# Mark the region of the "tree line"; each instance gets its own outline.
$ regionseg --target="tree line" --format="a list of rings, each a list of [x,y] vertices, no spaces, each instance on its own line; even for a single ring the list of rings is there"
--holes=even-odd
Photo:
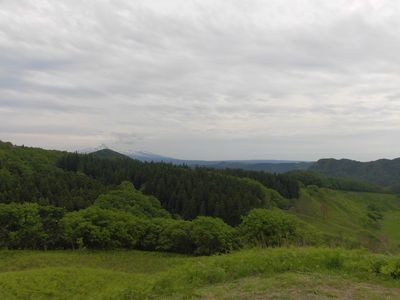
[[[352,178],[346,178],[330,177],[317,173],[313,171],[304,171],[298,170],[289,172],[286,175],[297,181],[305,186],[314,185],[318,187],[327,188],[336,190],[340,190],[362,192],[392,192],[387,189],[368,182]]]
[[[315,243],[315,236],[309,231],[305,231],[301,222],[294,216],[289,215],[278,210],[257,209],[250,212],[240,225],[234,228],[224,222],[219,218],[200,216],[191,221],[174,218],[164,209],[156,198],[147,196],[136,190],[130,182],[124,182],[114,190],[102,195],[89,207],[78,211],[68,212],[62,208],[34,203],[20,203],[0,204],[0,248],[19,249],[110,249],[119,248],[162,251],[201,255],[207,255],[227,252],[247,245],[272,246],[278,246],[294,244],[310,244]]]

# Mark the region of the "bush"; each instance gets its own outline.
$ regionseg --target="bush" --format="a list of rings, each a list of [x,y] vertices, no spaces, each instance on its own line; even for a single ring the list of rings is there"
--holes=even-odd
[[[225,223],[220,219],[217,218],[200,216],[193,220],[191,224],[191,238],[195,246],[194,253],[198,255],[210,255],[216,253],[223,253],[228,252],[236,247],[235,236],[234,229]]]
[[[75,249],[78,245],[78,241],[82,241],[84,247],[98,249],[106,249],[123,247],[128,248],[139,248],[143,243],[144,238],[150,222],[120,211],[108,210],[93,206],[86,209],[66,214],[62,221],[64,232],[64,237],[69,246]]]
[[[219,219],[210,217],[198,217],[193,222],[163,218],[142,218],[117,210],[108,210],[95,206],[86,209],[66,214],[62,221],[64,239],[67,246],[73,249],[79,248],[100,249],[125,248],[148,250],[157,250],[191,254],[204,255],[227,252],[235,247],[234,229]]]
[[[158,242],[157,250],[173,252],[182,253],[193,253],[195,249],[195,245],[192,239],[191,234],[191,229],[192,225],[189,221],[177,220],[172,220],[168,222],[164,222],[164,228],[160,234]]]
[[[266,209],[252,209],[247,216],[243,217],[243,220],[239,227],[239,231],[244,241],[244,243],[250,246],[269,247],[274,247],[295,244],[303,244],[312,243],[317,238],[311,232],[306,229],[304,224],[296,217],[275,209],[270,210]]]
[[[39,214],[39,206],[36,204],[17,204],[13,203],[11,204],[0,204],[0,247],[18,249],[24,249],[29,248],[36,249],[40,247],[40,243],[44,238],[45,236]]]
[[[0,248],[23,249],[41,249],[54,248],[59,241],[61,234],[61,229],[59,225],[59,221],[65,213],[63,209],[50,206],[40,206],[34,203],[24,203],[22,204],[13,203],[9,204],[0,204]]]
[[[95,200],[95,205],[100,207],[106,209],[122,210],[136,216],[153,218],[156,217],[170,217],[169,213],[161,207],[159,200],[152,196],[148,196],[135,189],[132,183],[125,181],[120,184],[116,190],[111,191],[106,194],[100,195],[96,201]]]
[[[390,275],[391,278],[398,280],[400,279],[400,258],[398,257],[394,257],[388,261],[386,265],[384,265],[381,269],[382,274]]]

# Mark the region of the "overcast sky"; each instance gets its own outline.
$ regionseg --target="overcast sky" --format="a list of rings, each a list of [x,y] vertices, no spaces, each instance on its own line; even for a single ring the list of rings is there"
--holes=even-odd
[[[324,157],[349,158],[363,160],[400,157],[400,1],[394,0],[265,0],[183,1],[81,0],[0,0],[0,139],[20,144],[70,150],[94,147],[104,143],[113,148],[126,151],[143,150],[174,157],[190,159],[282,159],[313,160]]]

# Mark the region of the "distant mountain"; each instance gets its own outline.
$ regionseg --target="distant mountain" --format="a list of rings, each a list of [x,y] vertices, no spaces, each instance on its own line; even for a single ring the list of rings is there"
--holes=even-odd
[[[100,150],[106,149],[110,149],[106,144],[102,144],[96,147],[89,148],[85,148],[77,150],[78,153],[92,153],[96,152]]]
[[[264,171],[274,173],[283,173],[294,170],[307,170],[312,164],[312,162],[308,162],[284,160],[234,160],[218,161],[196,160],[187,160],[168,157],[147,152],[140,151],[128,153],[126,155],[134,159],[142,161],[164,162],[178,165],[199,166],[220,169],[224,169],[228,168],[233,169],[239,169],[259,171]]]
[[[389,186],[400,185],[400,158],[391,160],[384,159],[368,162],[362,162],[346,159],[322,159],[318,161],[310,167],[310,170],[320,173],[327,176],[352,178],[364,180],[372,183],[384,186]]]
[[[145,162],[163,162],[177,164],[183,164],[184,160],[177,159],[160,155],[149,152],[143,151],[135,151],[133,152],[126,152],[125,155],[131,158]]]
[[[91,153],[95,154],[99,157],[108,158],[116,158],[127,157],[144,162],[161,162],[170,163],[176,165],[186,165],[192,167],[205,167],[217,169],[239,169],[255,171],[263,171],[271,173],[284,173],[295,170],[305,170],[309,169],[313,162],[296,161],[286,160],[229,160],[219,161],[197,160],[188,160],[169,157],[144,151],[137,151],[120,153],[109,148],[104,144],[92,149],[92,151],[89,149],[78,151],[82,153]]]
[[[129,157],[125,155],[110,149],[102,149],[91,153],[93,155],[99,158],[120,159],[118,158],[129,158]]]
[[[229,169],[241,169],[255,171],[262,171],[272,173],[285,173],[290,171],[299,170],[308,170],[313,163],[314,162],[287,162],[281,163],[277,162],[263,163],[249,163],[245,161],[243,162],[224,162],[210,166],[219,169],[231,168]]]

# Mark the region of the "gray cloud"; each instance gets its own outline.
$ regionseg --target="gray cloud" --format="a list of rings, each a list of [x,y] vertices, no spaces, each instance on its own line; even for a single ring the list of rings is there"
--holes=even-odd
[[[323,156],[348,157],[359,159],[400,156],[396,151],[400,145],[395,139],[400,127],[400,31],[400,2],[392,0],[354,0],[322,1],[312,0],[230,1],[136,0],[95,1],[3,0],[0,4],[0,138],[17,143],[71,150],[94,146],[104,143],[121,150],[144,150],[179,157],[207,159],[262,158],[297,159],[316,159]]]

